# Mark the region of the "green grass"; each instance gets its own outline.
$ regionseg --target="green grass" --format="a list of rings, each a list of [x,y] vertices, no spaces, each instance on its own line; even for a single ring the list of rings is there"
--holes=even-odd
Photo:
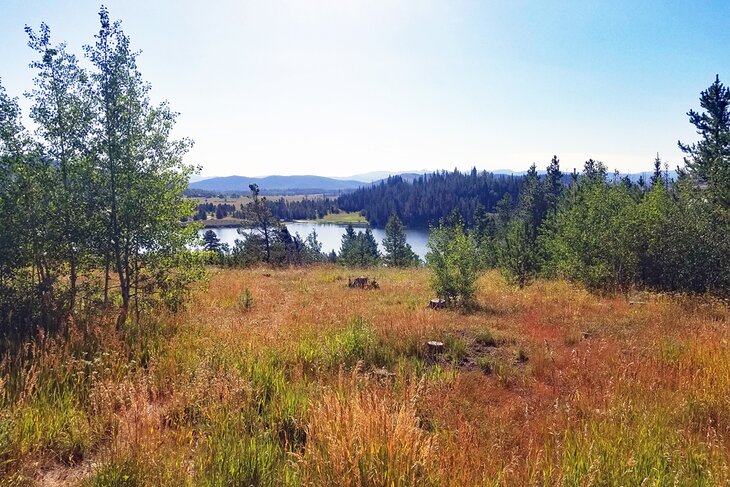
[[[312,221],[319,223],[342,224],[365,225],[369,223],[366,218],[358,212],[349,212],[341,211],[337,213],[330,213],[321,218]]]
[[[619,408],[614,411],[608,411],[606,416],[588,419],[581,427],[568,431],[563,439],[562,466],[563,473],[562,484],[567,486],[598,485],[706,486],[718,485],[711,472],[722,469],[721,464],[701,442],[689,441],[671,424],[671,414],[660,409],[643,411],[635,406],[630,409]]]
[[[297,348],[297,360],[310,370],[337,370],[341,365],[350,368],[360,361],[366,366],[380,366],[389,365],[393,359],[391,350],[378,343],[370,327],[360,318],[355,317],[345,328],[328,335],[310,337],[302,341]]]

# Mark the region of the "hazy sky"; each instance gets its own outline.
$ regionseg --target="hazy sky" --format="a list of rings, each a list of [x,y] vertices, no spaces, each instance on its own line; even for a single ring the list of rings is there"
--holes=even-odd
[[[175,134],[192,137],[197,144],[186,160],[203,166],[203,175],[319,174],[341,176],[377,170],[395,170],[471,168],[524,170],[533,162],[545,167],[553,153],[558,154],[566,171],[579,166],[590,156],[622,171],[648,171],[657,150],[673,167],[682,161],[675,142],[696,138],[684,112],[698,106],[698,93],[712,82],[716,73],[730,82],[730,1],[685,1],[430,1],[426,0],[352,1],[348,0],[268,1],[105,1],[113,18],[120,18],[135,47],[143,51],[139,63],[144,78],[153,85],[153,99],[168,99],[181,114]],[[31,51],[27,46],[23,25],[50,24],[55,41],[65,40],[78,55],[98,29],[98,1],[0,0],[0,79],[10,93],[19,96],[31,87]]]

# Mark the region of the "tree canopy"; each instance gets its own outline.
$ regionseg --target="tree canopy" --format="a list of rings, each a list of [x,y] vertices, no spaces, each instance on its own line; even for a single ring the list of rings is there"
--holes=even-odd
[[[188,283],[201,275],[202,267],[190,245],[197,238],[195,228],[179,223],[192,213],[192,203],[182,195],[193,168],[182,161],[193,142],[170,137],[177,115],[166,103],[152,104],[149,98],[150,87],[137,68],[137,55],[118,21],[113,21],[103,6],[99,13],[100,27],[94,43],[83,48],[90,65],[83,68],[64,43],[53,44],[49,27],[42,23],[37,31],[26,26],[30,48],[35,52],[33,88],[27,95],[31,103],[30,116],[37,128],[31,135],[21,126],[19,105],[0,88],[0,249],[0,320],[6,333],[57,323],[77,310],[78,294],[83,293],[84,302],[98,300],[108,305],[119,300],[119,326],[127,320],[132,306],[136,314],[149,300],[160,299],[174,308],[179,305]]]

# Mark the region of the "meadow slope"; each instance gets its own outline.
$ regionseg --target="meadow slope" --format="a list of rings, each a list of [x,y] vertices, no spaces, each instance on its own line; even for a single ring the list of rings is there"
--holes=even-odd
[[[623,296],[597,296],[562,281],[540,281],[522,290],[509,285],[494,271],[480,278],[477,297],[480,308],[472,313],[429,309],[429,272],[425,269],[359,271],[330,266],[299,269],[211,270],[211,279],[196,291],[185,309],[174,315],[150,309],[141,323],[115,334],[112,319],[97,318],[70,324],[61,338],[41,337],[37,343],[2,359],[0,424],[1,485],[393,485],[721,485],[730,482],[730,346],[728,339],[730,312],[725,304],[708,298],[644,295],[633,305]],[[379,290],[348,289],[347,279],[363,273],[378,280]],[[445,342],[445,353],[431,356],[423,345],[428,339]]]

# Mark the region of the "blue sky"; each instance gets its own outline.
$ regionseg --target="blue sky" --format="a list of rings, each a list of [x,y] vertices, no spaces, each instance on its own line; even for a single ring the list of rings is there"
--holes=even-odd
[[[695,140],[685,112],[698,106],[698,93],[712,82],[716,73],[730,83],[730,2],[580,1],[522,1],[486,2],[410,0],[370,1],[330,0],[290,1],[159,1],[115,0],[105,2],[113,18],[120,18],[135,47],[143,51],[138,63],[157,100],[166,99],[181,113],[175,135],[192,137],[197,143],[186,160],[203,166],[203,175],[317,174],[339,176],[378,170],[477,168],[525,170],[533,161],[542,167],[557,153],[566,172],[593,156],[622,171],[649,171],[656,151],[674,167],[682,162],[676,140]],[[0,0],[0,77],[7,90],[16,97],[31,88],[31,51],[27,46],[23,26],[48,22],[57,41],[65,40],[78,55],[97,30],[99,1]]]

